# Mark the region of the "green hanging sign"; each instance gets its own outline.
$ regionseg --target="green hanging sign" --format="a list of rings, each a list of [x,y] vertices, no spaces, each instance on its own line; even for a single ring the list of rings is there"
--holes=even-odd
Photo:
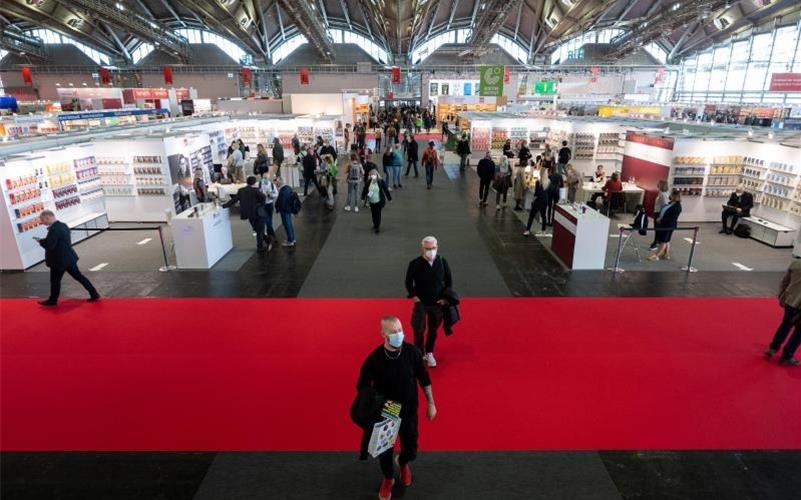
[[[555,81],[551,80],[541,80],[543,81],[536,82],[534,88],[534,93],[537,94],[551,95],[556,93]]]
[[[481,66],[480,70],[479,93],[480,96],[491,96],[498,97],[503,95],[504,77],[504,65],[493,65],[491,66]]]

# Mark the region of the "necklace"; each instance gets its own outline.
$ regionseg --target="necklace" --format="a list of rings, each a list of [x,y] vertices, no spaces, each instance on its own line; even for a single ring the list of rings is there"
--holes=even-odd
[[[393,360],[398,359],[401,354],[401,349],[398,349],[397,353],[394,357],[390,355],[389,351],[385,348],[383,350],[385,355],[387,358],[388,359]]]

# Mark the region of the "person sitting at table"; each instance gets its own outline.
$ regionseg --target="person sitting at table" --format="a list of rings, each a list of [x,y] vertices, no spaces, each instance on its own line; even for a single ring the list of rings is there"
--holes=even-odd
[[[591,198],[591,205],[595,205],[597,198],[602,197],[604,205],[605,204],[611,203],[612,194],[616,192],[622,192],[623,188],[622,182],[619,180],[619,176],[617,172],[615,172],[602,188],[602,192],[594,193]]]
[[[603,165],[598,164],[597,168],[595,172],[593,180],[596,183],[603,183],[606,179],[606,174]]]
[[[741,183],[732,194],[723,209],[722,214],[722,221],[723,227],[719,234],[732,234],[737,223],[740,217],[750,217],[750,208],[753,208],[754,203],[752,194],[745,191]],[[732,220],[731,225],[727,227],[727,220],[730,216]]]

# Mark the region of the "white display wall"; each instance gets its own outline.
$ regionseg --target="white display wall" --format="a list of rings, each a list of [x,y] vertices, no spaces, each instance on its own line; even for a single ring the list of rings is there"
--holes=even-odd
[[[42,210],[48,209],[53,211],[58,219],[72,228],[85,229],[85,231],[73,231],[72,238],[74,243],[94,234],[94,229],[107,227],[105,200],[92,144],[85,144],[36,152],[7,158],[0,168],[0,180],[4,202],[0,216],[0,234],[2,238],[0,257],[0,267],[5,270],[22,270],[44,260],[44,249],[32,238],[46,236],[46,227],[39,225],[38,217]]]

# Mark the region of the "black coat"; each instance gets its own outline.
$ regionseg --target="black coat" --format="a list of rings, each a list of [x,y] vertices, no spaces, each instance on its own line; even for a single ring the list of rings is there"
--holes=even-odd
[[[468,155],[471,153],[468,140],[464,139],[465,140],[459,140],[458,144],[457,145],[457,153],[460,155]]]
[[[442,293],[443,298],[447,303],[447,305],[443,306],[443,321],[444,331],[447,336],[453,335],[453,327],[460,319],[460,312],[458,306],[460,303],[460,299],[457,293],[452,288],[448,288]]]
[[[492,160],[487,158],[483,158],[478,162],[477,169],[477,173],[479,178],[485,181],[490,181],[494,178],[495,174],[496,165]]]
[[[314,176],[317,168],[317,161],[312,152],[307,152],[302,161],[303,170],[303,174],[305,178],[310,178]]]
[[[381,179],[378,179],[379,193],[380,199],[379,203],[382,207],[388,199],[391,202],[392,198],[385,181]],[[367,200],[369,188],[373,181],[368,177],[364,185],[362,193],[362,199]]]
[[[742,217],[750,217],[750,210],[754,205],[753,197],[751,193],[744,191],[738,200],[736,193],[733,193],[728,201],[727,205],[735,208],[739,208],[743,211],[739,215]]]
[[[680,203],[672,203],[665,211],[663,215],[658,220],[656,226],[657,228],[670,229],[674,229],[677,227],[679,215],[681,214],[682,208]]]
[[[71,245],[71,233],[69,228],[64,222],[56,221],[48,228],[48,232],[46,237],[38,242],[45,250],[45,262],[47,267],[57,269],[65,269],[77,263],[78,257]]]
[[[269,160],[267,154],[259,153],[254,161],[253,170],[254,175],[260,176],[264,173],[269,171]]]
[[[337,154],[336,150],[333,146],[329,145],[320,148],[319,152],[319,156],[321,157],[327,154],[332,156],[333,159],[336,163],[337,159]]]
[[[266,201],[266,196],[257,187],[246,186],[239,189],[235,198],[224,205],[227,207],[231,206],[237,202],[240,204],[240,219],[245,220],[259,215],[259,209],[265,205]]]
[[[412,141],[407,143],[406,150],[406,154],[408,162],[409,161],[415,162],[419,160],[418,153],[419,149],[419,145],[416,141]]]

